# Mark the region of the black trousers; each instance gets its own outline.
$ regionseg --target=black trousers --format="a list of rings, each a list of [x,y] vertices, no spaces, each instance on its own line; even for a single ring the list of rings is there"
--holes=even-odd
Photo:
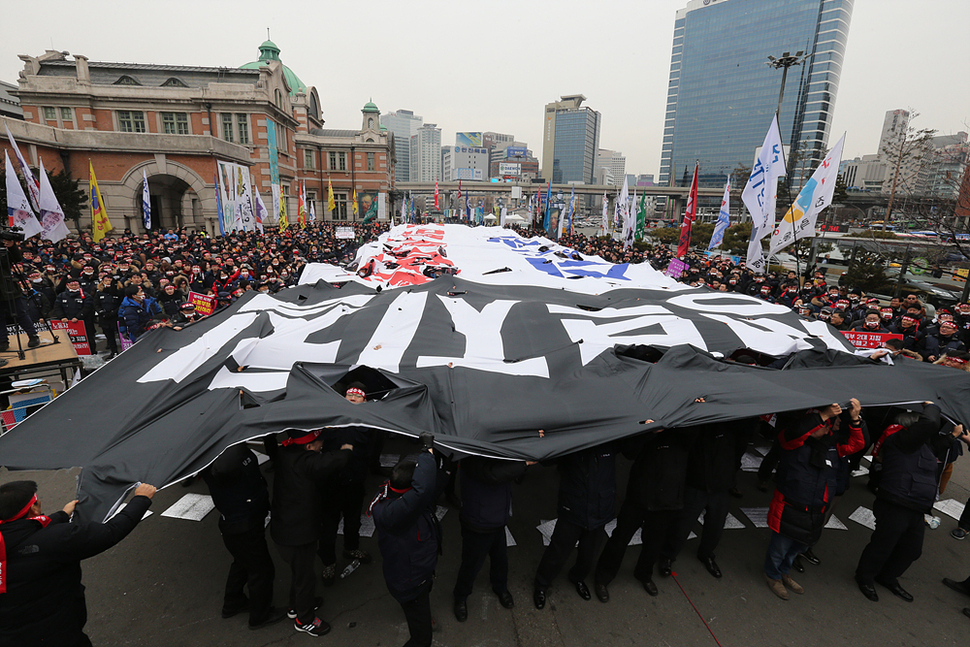
[[[433,628],[430,604],[430,593],[433,586],[433,578],[429,577],[427,581],[418,587],[416,596],[412,598],[410,594],[405,596],[407,601],[398,600],[404,612],[408,627],[410,636],[404,647],[430,647],[432,643],[432,632]]]
[[[338,525],[342,517],[344,522],[343,533],[345,550],[355,550],[359,548],[360,540],[360,520],[365,492],[364,481],[351,481],[341,480],[332,487],[330,496],[325,498],[322,518],[320,542],[318,553],[324,565],[336,564],[336,546]]]
[[[264,527],[259,526],[241,533],[222,535],[225,546],[233,557],[226,583],[224,602],[224,608],[237,608],[246,602],[244,587],[248,586],[248,604],[250,625],[263,622],[269,615],[272,602],[275,568],[266,543]]]
[[[103,334],[105,335],[107,348],[111,354],[116,354],[119,352],[117,340],[116,318],[105,318],[99,320],[99,325]],[[92,335],[91,340],[92,355],[96,352],[96,341]]]
[[[575,564],[568,574],[569,580],[573,582],[585,580],[593,567],[596,554],[606,534],[603,525],[591,530],[560,517],[557,522],[549,545],[544,552],[537,570],[534,583],[535,587],[544,590],[551,584],[564,565],[573,547],[579,542],[577,559]]]
[[[632,498],[627,498],[618,515],[616,528],[607,543],[597,564],[594,579],[596,583],[608,584],[616,577],[623,559],[627,546],[638,528],[642,528],[642,544],[641,552],[634,570],[634,577],[643,582],[652,580],[653,569],[660,556],[661,549],[672,524],[677,520],[680,510],[650,511]]]
[[[767,482],[770,478],[781,457],[781,447],[776,437],[769,451],[762,460],[757,473],[759,482]]]
[[[289,608],[297,612],[298,620],[304,624],[312,622],[315,616],[316,578],[314,567],[314,562],[316,554],[317,542],[296,546],[286,546],[277,544],[277,548],[284,561],[290,566],[291,576],[291,582],[289,596]]]
[[[970,499],[968,499],[967,504],[958,522],[958,527],[966,531],[970,531]]]
[[[890,583],[895,582],[921,554],[925,528],[924,517],[922,512],[906,508],[877,498],[873,507],[876,520],[876,528],[861,555],[856,572],[857,580],[871,585],[877,577]]]
[[[699,559],[714,558],[714,552],[723,534],[724,524],[727,517],[729,504],[729,495],[728,491],[711,493],[693,488],[687,487],[685,491],[685,506],[672,525],[661,551],[661,557],[672,560],[676,558],[686,543],[693,525],[701,512],[705,512],[703,528],[697,553]]]
[[[34,325],[29,316],[26,309],[25,297],[21,296],[9,301],[0,300],[0,330],[2,330],[3,340],[0,340],[0,345],[9,345],[9,340],[6,329],[8,324],[16,322],[30,338],[36,334]]]
[[[508,581],[508,562],[505,526],[488,532],[478,532],[469,528],[462,519],[461,523],[462,541],[462,550],[461,561],[453,594],[456,600],[466,598],[471,594],[476,577],[483,566],[486,556],[490,559],[489,579],[494,592],[499,593],[507,591]]]

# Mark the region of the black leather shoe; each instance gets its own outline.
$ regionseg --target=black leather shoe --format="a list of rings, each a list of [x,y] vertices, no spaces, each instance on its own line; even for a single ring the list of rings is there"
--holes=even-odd
[[[716,578],[721,578],[722,576],[721,570],[719,568],[713,557],[706,558],[699,558],[706,568],[711,575]]]
[[[907,602],[912,602],[914,598],[912,595],[902,588],[898,581],[892,582],[877,578],[875,581],[890,590],[893,594]]]
[[[41,343],[39,337],[35,335],[36,336],[29,337],[28,344],[27,343],[28,348],[34,348],[38,347]]]
[[[672,572],[672,560],[668,559],[661,559],[659,566],[659,574],[663,577],[669,577]]]
[[[820,559],[813,553],[811,549],[809,549],[802,553],[801,552],[801,556],[810,563],[814,565],[820,565]]]
[[[575,587],[578,594],[582,599],[587,600],[591,600],[591,594],[589,589],[585,582],[580,580],[575,582]]]
[[[878,602],[879,598],[877,593],[873,585],[862,582],[857,580],[857,583],[860,590],[866,598],[873,602]]]
[[[950,588],[958,592],[968,595],[970,595],[970,586],[964,581],[955,581],[948,578],[944,578],[943,583]]]
[[[798,556],[793,560],[792,566],[796,571],[800,573],[804,573],[805,571],[804,565],[802,563],[800,557],[802,556]]]
[[[249,623],[249,629],[254,630],[273,625],[287,618],[287,610],[283,608],[277,608],[271,607],[269,613],[265,619],[256,623]]]
[[[454,606],[453,608],[456,619],[460,622],[465,622],[468,616],[466,599],[456,599],[454,602]]]
[[[540,610],[544,608],[546,603],[546,595],[543,589],[535,588],[533,595],[533,599],[535,607]]]
[[[248,609],[248,599],[236,606],[231,607],[223,606],[221,613],[221,617],[225,619],[233,617],[244,610]]]
[[[655,583],[651,580],[647,580],[643,582],[643,586],[647,593],[651,596],[658,596],[659,592]]]
[[[609,602],[610,597],[607,585],[594,582],[594,590],[597,597],[600,602],[605,603]]]
[[[510,609],[514,607],[514,600],[512,594],[507,590],[505,590],[500,592],[496,591],[500,603],[505,609]]]

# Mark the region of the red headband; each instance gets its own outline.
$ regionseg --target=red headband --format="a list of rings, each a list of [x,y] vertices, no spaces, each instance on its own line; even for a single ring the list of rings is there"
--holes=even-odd
[[[300,445],[304,445],[312,442],[321,434],[322,430],[318,429],[310,432],[303,436],[296,438],[288,438],[283,440],[281,444],[284,448],[294,444]]]
[[[15,521],[23,517],[28,513],[30,509],[38,500],[35,493],[31,498],[29,502],[22,509],[9,519],[0,519],[0,524]]]
[[[946,357],[946,361],[956,363],[961,365],[965,365],[967,364],[967,360],[961,359],[963,358],[953,357]]]
[[[358,395],[366,398],[366,394],[362,389],[354,387],[350,387],[352,388],[348,388],[345,395]]]

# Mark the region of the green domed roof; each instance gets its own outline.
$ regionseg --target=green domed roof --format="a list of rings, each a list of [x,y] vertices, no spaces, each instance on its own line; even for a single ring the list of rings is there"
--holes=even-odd
[[[265,40],[259,47],[260,55],[258,60],[239,66],[239,69],[257,69],[264,65],[268,65],[270,61],[277,61],[281,60],[279,56],[280,50],[276,44],[269,40]],[[290,95],[292,96],[301,91],[305,92],[307,87],[291,69],[283,64],[283,74],[286,81],[290,88]]]
[[[362,112],[369,113],[380,113],[379,108],[371,101],[370,101],[363,106]]]

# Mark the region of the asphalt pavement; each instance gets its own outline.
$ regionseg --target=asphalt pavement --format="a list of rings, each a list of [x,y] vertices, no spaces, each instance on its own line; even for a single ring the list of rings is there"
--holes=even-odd
[[[738,475],[743,498],[732,499],[731,513],[745,528],[726,530],[716,558],[725,576],[715,580],[693,554],[698,540],[689,541],[669,578],[654,577],[661,594],[650,598],[631,573],[640,548],[630,547],[607,604],[582,600],[562,573],[549,591],[545,610],[536,610],[531,602],[532,579],[543,549],[538,523],[556,517],[557,471],[551,467],[534,466],[514,489],[514,515],[508,527],[517,545],[509,548],[510,590],[515,598],[514,610],[503,609],[489,587],[486,564],[468,601],[469,620],[461,624],[453,617],[451,592],[461,557],[457,509],[449,509],[443,519],[445,538],[431,604],[437,622],[434,645],[453,647],[518,646],[720,646],[817,645],[902,646],[959,644],[970,630],[970,619],[960,613],[970,599],[941,585],[942,577],[962,579],[970,575],[970,540],[956,541],[949,536],[957,521],[943,514],[939,529],[927,529],[923,555],[899,581],[916,599],[908,604],[877,585],[880,601],[874,604],[863,597],[853,581],[854,566],[872,531],[848,518],[860,506],[872,509],[873,498],[859,476],[834,511],[847,530],[826,529],[815,550],[822,564],[805,564],[805,574],[792,573],[806,593],[782,602],[765,585],[762,566],[770,531],[755,527],[740,507],[767,507],[771,494],[757,491],[753,472]],[[156,493],[151,515],[120,545],[83,563],[89,618],[86,630],[95,645],[140,647],[306,645],[398,646],[408,639],[401,607],[388,595],[383,581],[376,537],[362,539],[362,547],[376,557],[331,588],[318,587],[325,600],[320,615],[334,626],[331,634],[317,639],[295,631],[288,621],[257,631],[248,630],[246,613],[224,621],[220,616],[223,588],[230,560],[220,538],[214,510],[200,522],[162,517],[161,513],[187,493],[207,493],[201,479],[187,488],[176,484]],[[21,478],[37,479],[44,511],[55,511],[73,496],[76,471],[10,473],[0,469],[0,482]],[[961,460],[943,498],[967,502],[970,476]],[[270,542],[277,568],[275,602],[285,605],[289,573]],[[385,452],[412,453],[416,446],[404,439],[390,439]],[[630,462],[619,458],[620,499]],[[381,477],[371,476],[367,492],[376,491]]]

